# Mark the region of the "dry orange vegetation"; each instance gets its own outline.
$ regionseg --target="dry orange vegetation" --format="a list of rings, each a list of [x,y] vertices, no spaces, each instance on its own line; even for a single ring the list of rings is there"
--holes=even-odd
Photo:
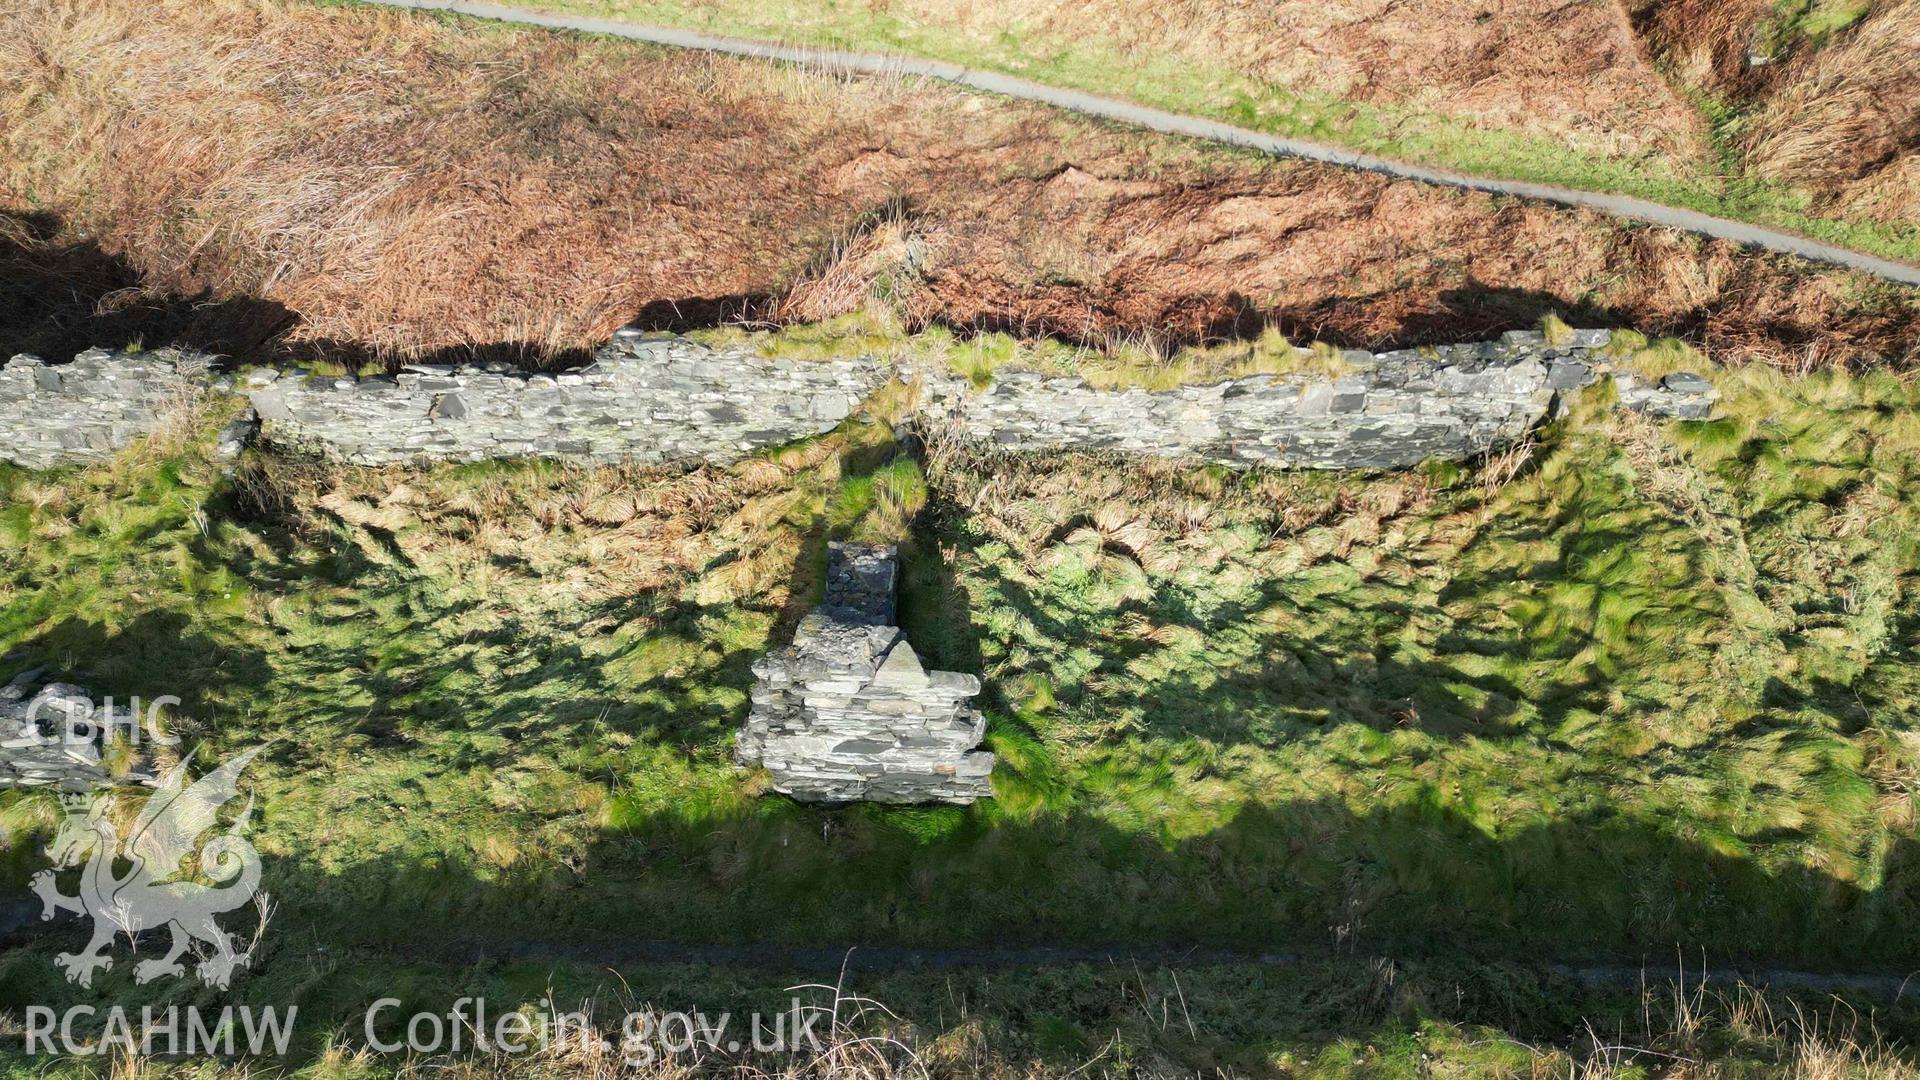
[[[1557,0],[1339,0],[1222,3],[1218,0],[1002,0],[956,5],[944,0],[874,0],[869,11],[916,25],[941,25],[984,42],[1012,40],[1074,40],[1094,28],[1141,63],[1173,55],[1222,67],[1308,96],[1445,113],[1493,128],[1547,136],[1574,149],[1608,155],[1664,154],[1690,159],[1705,150],[1700,121],[1688,104],[1669,86],[1643,50],[1622,7]],[[794,5],[793,18],[804,22],[807,4]]]
[[[543,355],[591,344],[637,314],[659,323],[774,311],[794,283],[831,276],[831,256],[880,214],[888,226],[854,242],[852,286],[810,290],[803,315],[828,315],[883,278],[890,301],[914,318],[1098,339],[1111,335],[1226,336],[1274,319],[1291,332],[1366,343],[1466,337],[1530,322],[1554,308],[1579,321],[1630,324],[1789,361],[1913,357],[1920,344],[1913,294],[1663,231],[1296,162],[1269,161],[1106,129],[1047,111],[895,80],[844,81],[742,61],[369,11],[222,0],[29,0],[0,11],[0,200],[42,214],[40,235],[0,236],[1,282],[62,283],[92,304],[111,275],[68,273],[75,264],[124,270],[110,309],[168,309],[159,297],[233,297],[250,334],[189,319],[183,333],[249,349],[270,329],[281,348],[403,356],[496,345]],[[60,315],[65,340],[127,325],[90,312]]]
[[[1471,173],[1628,194],[1821,237],[1908,261],[1920,258],[1920,199],[1913,77],[1920,72],[1920,0],[1622,0],[1596,3],[1460,0],[969,0],[867,0],[857,5],[818,0],[520,0],[522,6],[738,34],[931,55],[1287,134]]]
[[[1640,16],[1652,45],[1667,60],[1676,78],[1726,101],[1743,112],[1732,140],[1742,164],[1759,176],[1812,191],[1822,212],[1920,228],[1920,46],[1920,0],[1875,0],[1844,10],[1845,25],[1816,41],[1789,33],[1782,42],[1769,37],[1780,13],[1764,0],[1676,0],[1652,4]],[[1825,4],[1806,3],[1816,16]]]

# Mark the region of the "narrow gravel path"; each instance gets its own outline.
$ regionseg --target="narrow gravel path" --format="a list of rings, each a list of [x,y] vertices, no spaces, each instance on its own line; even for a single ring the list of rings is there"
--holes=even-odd
[[[1920,268],[1796,235],[1630,197],[1575,190],[1546,184],[1490,179],[1391,160],[1320,143],[1266,134],[1208,119],[1174,113],[1088,93],[1049,86],[1015,77],[922,58],[786,45],[586,16],[552,14],[473,0],[361,0],[388,7],[442,11],[491,20],[613,36],[659,44],[866,74],[912,75],[936,79],[1156,131],[1241,146],[1281,156],[1302,158],[1424,182],[1585,208],[1863,271],[1907,285],[1920,285]]]

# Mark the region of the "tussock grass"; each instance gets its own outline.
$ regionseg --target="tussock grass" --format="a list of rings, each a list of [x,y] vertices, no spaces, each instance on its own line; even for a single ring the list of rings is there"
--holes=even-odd
[[[703,174],[723,191],[743,171],[776,189],[770,146],[804,147],[837,126],[875,122],[915,92],[901,80],[844,81],[697,54],[637,55],[593,42],[450,26],[433,18],[280,4],[136,4],[31,0],[0,13],[1,193],[11,207],[57,214],[70,234],[139,270],[144,301],[203,294],[256,296],[300,315],[293,335],[306,351],[395,360],[460,348],[510,350],[537,363],[604,339],[648,301],[719,292],[704,264],[754,259],[706,236],[694,210],[657,209],[637,237],[629,204]],[[716,149],[705,135],[668,136],[674,126],[702,126],[721,113],[737,124],[735,150]],[[797,235],[829,218],[822,206],[782,210]]]
[[[0,1048],[0,1069],[37,1076],[354,1078],[632,1076],[643,1079],[730,1077],[740,1080],[1064,1080],[1073,1076],[1136,1077],[1271,1075],[1310,1078],[1417,1075],[1731,1078],[1760,1075],[1806,1080],[1904,1078],[1916,1074],[1900,1040],[1884,1034],[1873,1006],[1848,1000],[1650,973],[1638,990],[1600,990],[1500,969],[1358,961],[1253,967],[1241,965],[1077,964],[992,972],[963,968],[934,973],[831,974],[799,988],[762,974],[685,966],[597,970],[577,962],[508,964],[482,973],[368,958],[306,982],[302,1011],[338,1008],[343,1029],[307,1024],[294,1059],[256,1062],[181,1061],[125,1054],[99,1061],[28,1059]],[[545,1014],[544,1001],[584,1017],[586,1033],[532,1052],[370,1053],[361,1042],[357,996],[400,984],[419,1006],[438,1009],[467,994],[531,1018]],[[740,1034],[750,1009],[785,1012],[796,1005],[817,1016],[815,1044],[794,1053],[675,1049],[623,1037],[622,1018],[700,1006],[710,1025],[725,1011],[725,1037]],[[0,1039],[15,1037],[13,1019],[0,1010]]]
[[[775,317],[787,323],[814,324],[858,312],[872,312],[882,320],[892,314],[890,306],[913,287],[919,265],[926,256],[927,241],[916,233],[912,219],[901,201],[892,201],[856,224],[849,234],[833,244],[789,291],[775,310]]]
[[[1646,379],[1655,380],[1679,372],[1687,372],[1711,378],[1717,367],[1688,342],[1674,338],[1650,339],[1645,335],[1627,329],[1615,332],[1605,352],[1628,370]]]
[[[464,939],[530,925],[560,942],[632,933],[637,919],[679,941],[1137,941],[1361,955],[1610,958],[1674,946],[1794,963],[1878,963],[1912,955],[1916,750],[1917,389],[1889,373],[1804,377],[1752,365],[1718,373],[1727,419],[1684,428],[1611,415],[1599,394],[1523,456],[1395,476],[1258,473],[1063,455],[1011,461],[936,440],[910,459],[878,417],[725,469],[676,474],[521,463],[357,471],[256,456],[229,482],[205,458],[207,434],[176,451],[53,474],[0,473],[0,648],[22,667],[49,663],[103,694],[184,697],[175,725],[212,755],[279,737],[255,771],[275,922],[341,949]],[[826,538],[841,535],[904,543],[904,625],[929,665],[983,674],[998,797],[961,811],[811,808],[764,797],[727,759],[759,658],[814,601]],[[25,871],[47,825],[43,812],[7,795],[6,872]]]
[[[221,744],[287,735],[301,746],[273,789],[302,826],[264,847],[320,857],[315,869],[414,851],[456,861],[489,882],[580,858],[596,836],[662,815],[735,814],[748,804],[723,756],[750,678],[745,666],[810,604],[827,535],[894,536],[922,493],[912,471],[883,465],[892,438],[883,423],[855,423],[843,434],[780,450],[729,469],[678,475],[627,469],[581,471],[544,463],[500,463],[433,470],[343,470],[299,460],[254,456],[226,483],[196,446],[163,458],[136,449],[108,466],[47,477],[5,474],[8,540],[0,602],[9,645],[32,642],[19,666],[45,662],[126,694],[185,696],[182,725],[189,737]],[[421,810],[403,830],[374,824],[396,792]],[[31,852],[37,830],[9,836],[9,858]],[[385,834],[371,846],[343,840],[365,828]],[[490,702],[488,720],[459,703]]]
[[[1781,868],[1822,849],[1817,865],[1847,880],[1880,881],[1884,868],[1833,856],[1898,846],[1909,812],[1899,765],[1867,763],[1884,736],[1853,737],[1862,722],[1907,730],[1905,699],[1844,702],[1870,678],[1909,683],[1900,610],[1911,604],[1912,545],[1896,538],[1910,503],[1887,500],[1915,466],[1907,384],[1891,377],[1794,379],[1767,368],[1725,374],[1732,420],[1670,429],[1599,410],[1524,459],[1485,463],[1474,486],[1437,472],[1363,486],[1321,478],[1172,478],[1150,466],[935,459],[935,481],[968,516],[955,519],[988,674],[1007,687],[1016,763],[1052,746],[1036,774],[1083,777],[1077,789],[1042,784],[1045,799],[1173,842],[1230,828],[1252,790],[1283,804],[1344,790],[1359,808],[1435,803],[1506,834],[1532,815],[1606,806],[1723,855]],[[1589,837],[1622,863],[1640,864],[1647,840],[1601,830]],[[1757,883],[1735,906],[1759,919],[1779,885]],[[1409,850],[1401,854],[1430,873],[1458,874]],[[1785,828],[1797,838],[1769,851],[1768,830]],[[1642,910],[1674,932],[1683,914]],[[1652,887],[1633,902],[1653,905],[1665,887]]]
[[[738,325],[695,331],[689,336],[716,345],[752,344],[764,356],[787,359],[818,360],[863,355],[924,365],[960,376],[979,387],[986,387],[1001,373],[1019,371],[1078,377],[1097,388],[1138,387],[1155,390],[1262,374],[1278,374],[1330,379],[1354,373],[1342,349],[1322,341],[1296,347],[1278,328],[1270,326],[1247,341],[1178,346],[1144,337],[1119,337],[1094,347],[1047,337],[1025,338],[995,331],[961,335],[939,323],[911,332],[906,316],[878,293],[870,293],[858,309],[820,322],[756,331]]]
[[[1467,4],[1435,3],[1381,13],[1348,5],[1285,5],[1269,13],[1192,3],[1169,7],[1137,0],[1059,0],[981,3],[960,10],[928,0],[888,0],[856,9],[733,0],[541,0],[528,6],[838,47],[903,52],[984,67],[1260,129],[1471,172],[1626,194],[1781,227],[1897,258],[1916,256],[1913,175],[1898,150],[1912,145],[1912,116],[1898,87],[1911,80],[1913,2],[1768,5],[1702,2],[1593,7],[1576,13],[1529,4],[1510,5],[1494,20]],[[1773,102],[1745,117],[1689,95],[1744,80],[1747,50],[1765,45],[1794,55]],[[1877,175],[1838,199],[1835,182]],[[1406,41],[1453,42],[1453,47],[1408,51]]]
[[[1818,0],[1781,4],[1728,0],[1679,0],[1643,6],[1639,16],[1653,51],[1684,89],[1696,96],[1711,127],[1713,145],[1728,174],[1730,190],[1737,198],[1784,213],[1870,223],[1890,234],[1911,234],[1920,217],[1920,178],[1912,162],[1916,115],[1901,87],[1911,82],[1916,67],[1920,7],[1909,1]]]
[[[1891,2],[1882,4],[1850,6],[1804,23],[1798,28],[1817,46],[1798,59],[1781,79],[1785,85],[1740,121],[1738,137],[1747,161],[1760,175],[1810,188],[1842,213],[1920,229],[1920,174],[1910,164],[1920,133],[1920,106],[1908,90],[1920,75],[1920,3]]]

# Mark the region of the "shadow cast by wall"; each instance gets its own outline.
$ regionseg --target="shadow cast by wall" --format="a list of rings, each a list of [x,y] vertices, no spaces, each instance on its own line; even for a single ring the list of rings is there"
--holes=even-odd
[[[1798,863],[1768,868],[1680,837],[1655,823],[1599,813],[1504,829],[1496,835],[1447,808],[1409,802],[1357,811],[1338,798],[1244,805],[1218,829],[1168,844],[1076,811],[1017,821],[994,811],[805,806],[775,799],[733,814],[658,814],[609,828],[576,863],[533,859],[510,871],[482,864],[471,852],[324,852],[308,838],[278,836],[263,883],[278,904],[277,927],[333,949],[374,948],[421,960],[552,954],[608,962],[721,959],[726,949],[765,949],[769,956],[866,946],[948,950],[962,964],[968,950],[1089,946],[1151,953],[1196,946],[1250,959],[1277,952],[1315,957],[1379,955],[1492,963],[1670,965],[1676,954],[1744,966],[1898,970],[1920,950],[1920,929],[1909,916],[1920,897],[1920,840],[1896,840],[1884,882],[1869,890]]]
[[[109,624],[70,617],[8,651],[0,676],[10,676],[16,669],[43,668],[46,679],[72,682],[92,694],[97,702],[110,696],[123,705],[135,697],[148,704],[166,695],[182,703],[167,713],[173,732],[192,739],[204,735],[191,718],[206,711],[211,701],[236,688],[260,685],[269,674],[265,658],[257,649],[188,629],[192,624],[185,614],[173,611],[148,611]]]
[[[90,347],[120,348],[136,342],[152,348],[177,344],[222,355],[255,353],[297,322],[297,316],[278,302],[254,297],[217,297],[207,290],[184,295],[150,288],[141,272],[123,256],[108,253],[93,239],[73,239],[51,213],[0,213],[0,361],[16,353],[32,353],[56,364]]]
[[[297,337],[299,314],[265,297],[157,290],[129,260],[75,235],[50,213],[0,213],[0,354],[30,351],[56,364],[89,347],[175,346],[231,357],[287,363],[329,362],[353,367],[502,362],[534,369],[568,368],[587,363],[592,350],[584,346],[556,350],[544,342],[504,341],[395,352],[354,341]],[[1404,314],[1390,333],[1356,332],[1356,325],[1375,325],[1379,296],[1330,296],[1307,305],[1270,306],[1239,292],[1169,300],[1152,325],[1134,325],[1120,310],[1062,320],[1038,316],[951,318],[934,306],[907,320],[916,329],[939,324],[963,337],[989,331],[1052,338],[1083,346],[1102,346],[1114,338],[1147,339],[1158,348],[1249,341],[1271,325],[1299,340],[1319,339],[1344,347],[1397,347],[1482,339],[1510,329],[1535,327],[1550,312],[1583,326],[1618,328],[1645,322],[1639,313],[1549,292],[1488,285],[1469,277],[1459,287],[1439,292],[1436,307]],[[780,293],[763,291],[711,296],[660,297],[640,305],[630,322],[645,329],[678,332],[727,324],[772,329],[780,324]],[[1695,338],[1714,328],[1714,314],[1704,308],[1639,328]],[[1791,345],[1814,342],[1824,328],[1798,324],[1787,313],[1765,327],[1765,334]],[[1061,309],[1100,313],[1099,299],[1081,296]]]

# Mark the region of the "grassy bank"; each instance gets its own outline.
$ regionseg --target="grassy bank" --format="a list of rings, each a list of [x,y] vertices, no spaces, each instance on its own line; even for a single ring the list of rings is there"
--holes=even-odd
[[[1688,127],[1658,103],[1685,101],[1647,68],[1633,72],[1635,99],[1588,103],[1584,112],[1559,100],[1585,75],[1529,87],[1507,85],[1500,53],[1455,57],[1455,69],[1440,68],[1433,77],[1462,100],[1412,90],[1376,95],[1337,91],[1349,63],[1367,71],[1357,82],[1391,81],[1403,57],[1389,58],[1387,48],[1322,64],[1249,56],[1275,28],[1241,24],[1219,12],[1175,11],[1130,4],[986,5],[959,11],[914,3],[848,4],[684,3],[672,0],[536,0],[525,7],[810,45],[908,54],[993,70],[1067,88],[1115,96],[1171,111],[1214,118],[1268,133],[1326,142],[1396,159],[1486,176],[1628,195],[1800,233],[1852,248],[1909,261],[1920,259],[1920,235],[1908,210],[1877,218],[1818,203],[1813,192],[1750,168],[1741,149],[1741,112],[1725,101],[1702,106],[1697,143],[1679,134]],[[1446,5],[1431,32],[1476,35],[1487,19]],[[1554,50],[1553,28],[1542,26],[1547,40],[1505,47]],[[1563,128],[1548,114],[1556,105],[1579,115]],[[1493,108],[1479,78],[1509,98]],[[1608,42],[1615,62],[1637,44]]]
[[[1197,942],[1237,948],[1629,961],[1683,949],[1802,965],[1892,963],[1915,950],[1914,485],[1920,454],[1912,387],[1893,376],[1788,378],[1758,367],[1721,375],[1731,415],[1709,424],[1665,429],[1587,405],[1584,418],[1486,466],[1393,477],[1224,473],[1163,463],[976,460],[959,447],[902,457],[881,419],[736,466],[681,475],[521,464],[353,471],[260,456],[227,481],[191,446],[134,451],[110,466],[45,476],[6,472],[0,646],[15,667],[50,665],[104,694],[183,697],[176,723],[212,755],[278,739],[257,765],[260,846],[286,921],[332,943],[414,942],[427,926],[459,939],[531,924],[558,941],[630,934],[638,911],[663,939],[788,942]],[[985,675],[998,799],[969,809],[807,808],[758,795],[726,758],[757,658],[809,604],[827,536],[904,540],[908,631],[930,663]],[[6,795],[8,878],[20,884],[54,820],[48,802]]]
[[[1725,419],[1676,427],[1612,415],[1600,394],[1534,443],[1488,462],[1395,476],[1235,474],[1162,462],[989,458],[939,439],[910,454],[895,443],[896,391],[833,434],[725,468],[683,474],[516,463],[365,471],[255,453],[230,477],[207,460],[218,413],[181,417],[169,436],[96,468],[0,473],[0,652],[10,669],[47,665],[101,694],[182,697],[169,722],[209,759],[275,739],[248,775],[274,912],[259,965],[226,997],[185,982],[136,987],[122,963],[90,995],[65,985],[49,959],[72,931],[18,940],[0,959],[0,1013],[50,1001],[301,1003],[303,1055],[316,1075],[381,1075],[404,1066],[328,1041],[388,986],[432,1009],[470,991],[523,1004],[548,985],[601,1002],[750,1007],[776,992],[770,977],[621,964],[621,987],[589,958],[635,940],[952,946],[1085,942],[1300,953],[1309,960],[1277,968],[882,975],[858,985],[915,1023],[909,1042],[944,1075],[1211,1071],[1313,1075],[1644,1073],[1678,1056],[1719,1069],[1899,1075],[1874,1038],[1908,1022],[1863,1002],[1851,1028],[1816,1007],[1733,994],[1684,1010],[1541,975],[1543,958],[1670,968],[1676,956],[1815,967],[1896,965],[1915,954],[1918,638],[1920,391],[1893,374],[1790,376],[1759,366],[1712,373],[1727,396]],[[929,663],[984,673],[997,798],[968,809],[809,808],[766,796],[726,758],[757,658],[812,604],[829,536],[904,543],[906,626]],[[58,818],[49,798],[0,794],[0,876],[18,896]],[[1654,347],[1631,363],[1679,362]]]

